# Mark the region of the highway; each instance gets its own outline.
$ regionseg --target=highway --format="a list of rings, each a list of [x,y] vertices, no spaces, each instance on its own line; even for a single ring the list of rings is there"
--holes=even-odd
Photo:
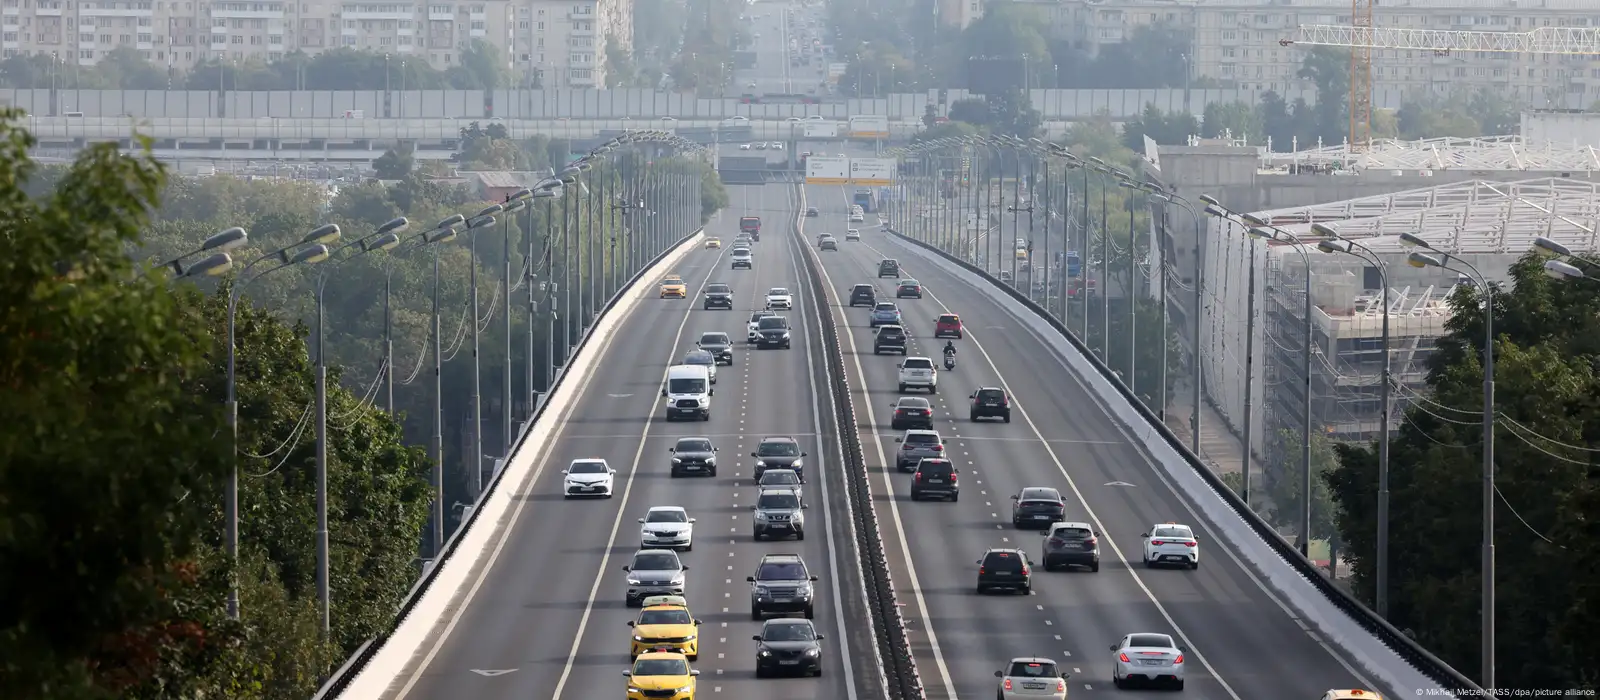
[[[1074,697],[1112,690],[1110,645],[1129,632],[1173,633],[1188,650],[1186,698],[1244,700],[1318,697],[1330,688],[1373,687],[1259,583],[1252,571],[1217,544],[1212,533],[1041,340],[982,292],[933,267],[914,247],[880,231],[870,213],[860,243],[842,243],[840,252],[821,253],[836,321],[850,326],[844,354],[871,478],[882,495],[883,535],[929,698],[987,698],[995,689],[994,671],[1015,656],[1054,657],[1074,676],[1069,683]],[[883,469],[896,447],[887,417],[896,398],[896,356],[873,357],[866,310],[845,308],[838,297],[856,283],[875,283],[882,297],[893,296],[894,280],[876,278],[881,258],[899,259],[903,276],[919,279],[926,287],[925,298],[898,301],[913,339],[909,354],[939,359],[942,342],[931,339],[935,315],[958,312],[966,325],[966,338],[958,341],[958,368],[941,374],[935,420],[961,473],[963,496],[957,503],[908,501],[909,475]],[[1101,571],[1044,572],[1036,567],[1032,596],[975,595],[976,562],[989,547],[1020,547],[1039,559],[1043,537],[1037,532],[1011,529],[1009,497],[1028,485],[1059,488],[1067,501],[1067,519],[1092,522],[1101,535]],[[1141,566],[1141,533],[1166,520],[1193,525],[1202,544],[1199,570],[1150,570]],[[802,220],[808,240],[826,230],[843,239],[849,187],[806,186],[806,204],[820,209],[820,217]],[[1013,399],[1013,422],[968,422],[965,403],[977,387],[1004,387]],[[1156,696],[1161,691],[1115,691],[1130,697]]]
[[[624,606],[625,566],[640,544],[638,520],[651,506],[679,505],[696,519],[694,549],[682,555],[689,568],[686,598],[700,621],[700,690],[704,697],[807,699],[849,698],[836,596],[835,559],[854,555],[831,551],[837,515],[817,505],[808,512],[811,536],[804,541],[751,541],[749,511],[755,496],[748,455],[762,435],[792,435],[810,452],[808,471],[829,469],[817,436],[815,363],[808,348],[816,333],[801,322],[793,350],[736,349],[734,366],[720,368],[710,422],[664,422],[658,396],[664,369],[687,354],[702,331],[725,331],[741,340],[748,315],[771,286],[789,286],[800,301],[795,253],[783,216],[794,217],[793,186],[772,186],[734,193],[734,208],[717,216],[707,233],[731,243],[742,206],[769,206],[754,271],[731,272],[725,248],[694,250],[678,270],[689,286],[689,300],[647,300],[629,316],[554,442],[543,453],[506,534],[460,601],[386,696],[394,698],[549,698],[575,700],[622,696],[632,620],[638,612]],[[769,552],[799,552],[820,579],[816,622],[825,636],[825,676],[812,679],[754,680],[754,635],[761,624],[750,619],[747,576]],[[561,472],[572,459],[602,457],[617,471],[613,499],[564,500]],[[719,474],[713,478],[669,478],[669,448],[679,436],[709,435],[720,449]],[[711,281],[729,282],[735,290],[736,311],[703,311],[700,290]],[[831,479],[812,479],[807,496],[816,505],[844,499],[830,497]],[[802,304],[791,316],[806,320],[813,311]]]

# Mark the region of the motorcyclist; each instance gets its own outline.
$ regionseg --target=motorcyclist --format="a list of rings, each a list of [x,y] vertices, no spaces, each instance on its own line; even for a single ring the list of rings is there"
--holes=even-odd
[[[947,340],[947,342],[943,349],[944,356],[949,357],[954,356],[958,351],[951,340]]]

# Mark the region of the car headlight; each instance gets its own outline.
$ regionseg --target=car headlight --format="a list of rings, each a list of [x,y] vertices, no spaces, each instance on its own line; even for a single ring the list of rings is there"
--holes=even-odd
[[[684,637],[685,641],[693,641],[697,639],[697,634],[692,633]]]
[[[792,462],[791,467],[797,470],[803,467],[803,459],[797,459]]]
[[[672,457],[672,463],[674,464],[678,464],[682,462],[681,458],[674,457],[673,459]]]
[[[755,466],[759,468],[763,468],[766,467],[766,463],[762,460],[758,460],[755,464]]]
[[[680,574],[671,579],[672,584],[680,586],[684,584],[686,578],[681,574]]]
[[[806,656],[811,657],[816,657],[820,655],[820,649],[808,649],[805,653]]]
[[[640,693],[642,692],[639,688],[629,685],[627,692],[630,693]]]
[[[766,650],[762,650],[760,653],[761,658],[762,657],[769,657],[771,656],[771,652]]]
[[[634,641],[640,641],[640,642],[644,641],[644,638],[636,634],[633,638]]]
[[[631,576],[627,578],[627,584],[631,586],[637,586],[641,584],[641,580],[635,577]]]

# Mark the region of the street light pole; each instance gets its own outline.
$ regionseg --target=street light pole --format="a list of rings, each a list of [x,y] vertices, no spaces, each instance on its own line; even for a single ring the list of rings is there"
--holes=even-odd
[[[432,332],[434,367],[434,383],[431,440],[434,458],[431,479],[434,492],[433,513],[433,553],[436,560],[441,555],[445,542],[445,511],[442,376],[442,330],[440,302],[440,246],[456,238],[459,233],[456,227],[466,221],[464,216],[456,214],[438,222],[435,231],[424,239],[428,244],[433,246]]]
[[[482,467],[483,449],[482,430],[483,426],[481,388],[481,366],[478,283],[478,259],[476,255],[476,229],[495,224],[494,215],[503,211],[503,204],[493,204],[479,211],[473,218],[467,221],[467,231],[469,242],[469,267],[471,310],[469,320],[472,339],[472,355],[473,365],[471,387],[473,453],[466,462],[472,469],[473,496],[475,504],[483,495],[483,478]]]

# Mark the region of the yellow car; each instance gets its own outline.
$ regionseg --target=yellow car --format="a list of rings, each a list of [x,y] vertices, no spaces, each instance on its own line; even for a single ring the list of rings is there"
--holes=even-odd
[[[688,660],[683,654],[670,651],[650,651],[638,656],[630,670],[624,671],[624,675],[629,677],[627,693],[628,700],[694,700],[696,691],[696,681],[699,671],[690,669]]]
[[[674,298],[683,299],[687,297],[687,286],[679,275],[668,275],[662,280],[660,290],[660,298]]]
[[[698,660],[698,628],[700,621],[694,619],[688,609],[684,598],[680,596],[652,596],[644,599],[642,609],[637,620],[628,622],[633,631],[630,656],[636,657],[649,650],[669,649],[684,654],[689,661]]]
[[[705,249],[721,249],[722,244],[719,238],[706,238],[704,246]]]

